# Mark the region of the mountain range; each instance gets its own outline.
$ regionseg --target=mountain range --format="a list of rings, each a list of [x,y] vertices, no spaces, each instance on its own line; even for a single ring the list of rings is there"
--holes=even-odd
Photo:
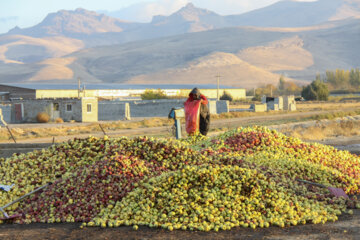
[[[17,27],[0,36],[0,83],[15,82],[72,82],[78,77],[89,83],[137,83],[141,84],[184,83],[213,83],[217,74],[221,74],[222,84],[249,88],[266,84],[277,84],[281,73],[289,80],[302,83],[314,79],[315,74],[323,72],[328,69],[341,68],[355,68],[360,66],[360,46],[360,0],[320,0],[313,2],[302,2],[285,0],[267,7],[238,15],[222,16],[209,10],[197,8],[191,3],[169,16],[155,16],[150,23],[138,23],[123,21],[119,19],[83,9],[71,11],[62,10],[48,15],[41,23],[29,28],[21,29]]]

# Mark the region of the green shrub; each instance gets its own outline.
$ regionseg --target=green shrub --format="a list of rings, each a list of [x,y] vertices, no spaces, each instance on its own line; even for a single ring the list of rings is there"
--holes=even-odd
[[[144,93],[142,94],[141,95],[141,99],[144,100],[162,99],[168,99],[168,97],[165,93],[165,92],[160,89],[159,89],[155,91],[151,89],[146,89]]]
[[[221,95],[220,100],[224,100],[233,101],[233,98],[231,94],[226,91],[224,91],[222,97]]]
[[[329,96],[329,91],[326,84],[321,81],[320,79],[317,79],[314,81],[309,85],[303,88],[301,95],[303,97],[307,100],[312,100],[327,101]]]

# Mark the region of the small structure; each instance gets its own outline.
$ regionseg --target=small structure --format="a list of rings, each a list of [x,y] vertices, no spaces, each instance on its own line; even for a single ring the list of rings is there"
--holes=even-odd
[[[273,97],[267,97],[264,95],[261,100],[262,104],[266,104],[267,106],[267,110],[270,111],[270,110],[277,111],[281,110],[290,111],[295,111],[296,109],[295,97],[293,95],[289,96],[285,96]]]
[[[296,111],[296,103],[295,98],[292,94],[291,96],[286,96],[284,99],[284,110],[289,111]]]
[[[42,112],[46,112],[50,116],[50,120],[54,122],[57,118],[61,118],[65,121],[90,122],[98,122],[98,103],[97,98],[82,98],[80,99],[53,99],[23,100],[15,102],[12,106],[11,122],[17,123],[24,122],[37,122],[36,118],[38,113]]]
[[[250,106],[250,110],[252,110],[254,112],[266,112],[267,110],[267,105],[266,103],[264,104],[253,104]]]

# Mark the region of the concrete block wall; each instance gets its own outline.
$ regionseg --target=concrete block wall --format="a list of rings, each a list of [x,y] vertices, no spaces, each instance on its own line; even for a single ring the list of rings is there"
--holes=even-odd
[[[289,105],[289,111],[296,111],[296,104],[292,103]]]
[[[172,108],[183,108],[185,100],[184,99],[178,100],[169,100],[165,99],[167,100],[153,100],[137,101],[129,102],[130,107],[130,111],[131,117],[167,117],[169,113]]]
[[[128,119],[132,117],[167,117],[169,113],[172,108],[183,108],[186,99],[179,99],[171,100],[168,99],[164,100],[155,100],[133,101],[126,102],[124,101],[103,101],[99,102],[99,115],[98,119],[101,121],[112,121]],[[229,101],[213,101],[209,100],[208,108],[209,107],[210,114],[218,114],[224,112],[229,112]]]
[[[77,122],[81,122],[82,120],[82,106],[81,101],[80,101],[77,99],[71,99],[64,101],[60,101],[59,104],[60,118],[67,122],[72,120]],[[68,111],[67,109],[67,105],[71,105],[71,111]]]
[[[98,107],[98,117],[99,121],[108,121],[125,120],[123,119],[128,120],[131,118],[131,114],[129,110],[129,103],[125,102],[113,101],[100,101]]]
[[[252,104],[250,108],[253,109],[254,112],[266,112],[267,110],[267,104],[265,103],[263,104]]]
[[[277,104],[278,104],[278,110],[283,110],[284,106],[283,102],[283,98],[284,97],[280,96],[276,98],[275,97],[274,103]]]
[[[285,96],[284,99],[284,110],[293,111],[297,110],[296,109],[296,104],[295,97],[292,95],[288,96]]]
[[[7,123],[11,123],[11,105],[0,105],[0,109],[1,113],[2,116],[4,121]]]
[[[217,114],[226,113],[230,112],[229,111],[229,101],[225,100],[219,100],[221,101],[216,101],[216,108]]]
[[[261,98],[261,103],[264,104],[266,103],[266,95],[263,95]]]
[[[217,101],[213,101],[209,100],[208,106],[210,114],[217,114]]]
[[[37,114],[41,112],[45,112],[49,114],[49,116],[53,116],[53,108],[52,101],[48,100],[44,101],[31,100],[27,100],[25,101],[17,102],[12,105],[12,111],[11,122],[16,122],[14,123],[23,122],[37,122],[36,118]],[[15,118],[15,105],[16,105],[21,103],[22,107],[22,119],[20,120]]]
[[[279,104],[278,104],[273,101],[269,102],[267,104],[267,110],[270,110],[279,111]]]

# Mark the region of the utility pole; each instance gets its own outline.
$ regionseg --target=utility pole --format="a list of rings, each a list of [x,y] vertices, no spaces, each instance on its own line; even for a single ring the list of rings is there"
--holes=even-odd
[[[80,88],[81,82],[80,81],[80,77],[77,78],[78,82],[78,97],[80,100],[80,93],[81,89]]]
[[[216,77],[217,79],[217,100],[219,101],[220,98],[219,93],[219,89],[220,77],[221,77],[219,73]]]

